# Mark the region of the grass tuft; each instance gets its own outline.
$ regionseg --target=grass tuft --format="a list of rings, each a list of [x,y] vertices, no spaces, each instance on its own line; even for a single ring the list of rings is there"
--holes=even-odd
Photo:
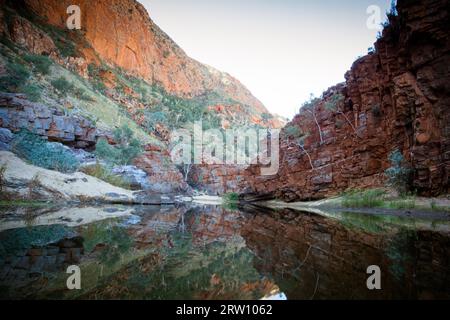
[[[86,167],[85,167],[80,170],[81,171],[86,174],[97,178],[110,184],[121,188],[130,190],[131,189],[130,184],[121,177],[113,174],[111,172],[108,168],[104,166],[99,163],[96,164],[92,166]]]
[[[374,190],[358,191],[352,191],[348,192],[343,196],[342,205],[349,208],[370,208],[381,207],[385,204],[383,199],[385,195],[385,191],[378,189],[372,189]]]

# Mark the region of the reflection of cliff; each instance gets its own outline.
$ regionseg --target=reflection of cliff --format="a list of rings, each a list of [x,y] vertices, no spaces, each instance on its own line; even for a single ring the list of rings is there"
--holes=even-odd
[[[195,242],[199,244],[204,243],[209,243],[217,241],[224,242],[236,240],[240,238],[239,234],[241,218],[240,219],[241,213],[238,211],[230,211],[220,207],[204,206],[200,208],[195,208],[187,212],[185,219],[186,219],[187,229],[193,236]]]
[[[191,208],[155,207],[136,207],[132,215],[71,227],[57,225],[49,226],[37,226],[0,232],[0,297],[73,299],[77,298],[132,299],[175,299],[239,299],[260,298],[278,287],[291,299],[384,298],[449,298],[450,278],[450,235],[443,233],[398,228],[379,217],[344,214],[337,220],[311,214],[286,210],[276,212],[259,210],[232,211],[212,206]],[[81,291],[67,291],[66,286],[66,267],[71,264],[79,265],[83,274]],[[382,292],[368,292],[366,285],[368,265],[379,265],[382,270]]]
[[[245,243],[239,233],[238,213],[225,210],[221,208],[208,206],[195,208],[175,214],[176,209],[167,212],[153,215],[150,219],[146,214],[140,224],[132,227],[134,236],[139,240],[139,247],[152,247],[152,253],[123,266],[121,270],[104,279],[94,288],[81,297],[90,298],[114,299],[118,298],[137,299],[237,299],[250,299],[259,298],[270,292],[276,286],[268,280],[261,280],[252,263],[253,257],[252,253],[245,247]],[[154,232],[155,228],[149,227],[151,221],[161,221],[165,222],[172,221],[172,227],[164,232]]]
[[[269,280],[260,278],[253,266],[253,255],[245,246],[245,242],[239,234],[239,216],[237,212],[230,212],[218,207],[186,208],[149,206],[136,208],[131,216],[96,222],[72,228],[60,226],[38,226],[7,231],[0,234],[2,241],[0,248],[0,275],[1,297],[24,298],[91,298],[118,299],[131,298],[172,299],[176,298],[229,299],[239,297],[243,299],[259,298],[269,293],[276,286]],[[81,268],[83,285],[81,291],[68,291],[65,286],[67,275],[65,271],[69,264],[77,264]]]
[[[287,210],[276,213],[262,214],[250,216],[243,227],[241,233],[247,245],[256,255],[255,266],[260,273],[271,276],[290,299],[339,299],[359,299],[426,298],[430,297],[443,298],[450,296],[446,291],[450,286],[450,275],[442,270],[449,267],[448,254],[438,247],[449,248],[441,243],[442,239],[437,239],[418,232],[416,237],[412,234],[398,233],[394,230],[378,234],[345,227],[339,222],[314,215]],[[366,270],[369,265],[379,265],[382,271],[382,291],[369,291],[366,286],[367,275]]]

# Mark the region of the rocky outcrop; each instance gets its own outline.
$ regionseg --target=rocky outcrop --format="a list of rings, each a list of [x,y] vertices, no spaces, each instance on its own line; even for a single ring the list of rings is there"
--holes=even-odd
[[[168,151],[164,151],[157,147],[150,145],[146,147],[146,151],[140,156],[134,160],[134,165],[148,174],[147,181],[143,189],[151,193],[166,193],[188,192],[190,189],[186,182],[185,182],[181,173],[171,161],[170,155]]]
[[[9,130],[4,128],[0,128],[0,151],[5,151],[10,150],[10,144],[12,141],[14,136],[12,132]]]
[[[34,25],[27,20],[23,18],[15,15],[10,23],[10,32],[11,40],[19,45],[24,47],[34,54],[43,55],[49,55],[54,54],[58,51],[52,39],[47,34],[40,30],[35,28]]]
[[[247,166],[241,165],[194,165],[189,173],[189,178],[188,180],[191,185],[200,191],[205,192],[211,195],[222,195],[228,193],[235,192],[239,189],[239,185],[243,180]]]
[[[37,134],[47,137],[49,141],[60,142],[78,148],[91,148],[95,146],[98,134],[96,129],[90,121],[79,116],[67,116],[60,110],[48,107],[42,104],[30,102],[25,95],[0,93],[0,127],[7,128],[14,132],[20,131],[21,129],[25,129]]]
[[[17,157],[12,153],[5,151],[0,151],[0,168],[5,168],[0,180],[1,190],[0,198],[3,200],[19,199],[37,201],[70,202],[71,201],[84,203],[88,203],[92,202],[96,203],[152,205],[169,204],[173,204],[175,201],[174,197],[157,195],[153,195],[143,192],[126,190],[109,184],[94,177],[78,172],[71,174],[66,174],[33,166],[26,163]]]
[[[304,143],[283,138],[280,154],[281,168],[276,176],[266,177],[260,176],[258,167],[253,167],[248,170],[244,184],[250,184],[252,192],[269,194],[287,200],[317,199],[335,195],[349,188],[364,188],[384,186],[386,178],[384,172],[390,165],[388,158],[390,153],[397,149],[401,151],[413,171],[413,189],[423,195],[433,195],[449,192],[450,180],[450,83],[449,0],[435,0],[425,3],[417,1],[399,1],[397,6],[398,15],[390,15],[390,25],[384,29],[382,36],[375,44],[375,52],[356,61],[346,76],[346,82],[326,91],[321,99],[308,108],[303,108],[288,126],[296,128],[306,136]]]

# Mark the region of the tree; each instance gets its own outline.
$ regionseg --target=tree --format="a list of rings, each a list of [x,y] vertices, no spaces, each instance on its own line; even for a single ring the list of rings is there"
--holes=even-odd
[[[167,118],[164,112],[160,111],[156,112],[148,113],[145,114],[146,121],[146,125],[149,131],[155,131],[156,129],[157,124],[161,124],[165,125],[167,122]]]
[[[315,98],[313,94],[310,94],[310,99],[303,104],[301,108],[302,109],[306,111],[307,113],[311,114],[316,125],[318,129],[320,138],[320,142],[321,146],[324,142],[323,137],[323,132],[318,121],[316,111],[316,106],[319,101],[321,101],[317,98]]]
[[[403,155],[400,150],[396,149],[389,156],[389,160],[392,166],[386,170],[385,174],[388,180],[387,182],[388,186],[392,187],[400,193],[398,194],[404,195],[409,191],[410,187],[412,170],[408,166]]]
[[[183,164],[179,166],[179,168],[183,175],[185,183],[186,182],[188,182],[190,172],[193,166],[194,165],[191,163],[186,164],[184,162]]]
[[[358,138],[361,138],[356,128],[352,122],[349,119],[345,113],[342,109],[341,106],[345,98],[342,94],[338,93],[332,96],[325,104],[325,108],[332,111],[336,112],[338,114],[343,116],[346,121],[351,127]]]
[[[117,144],[114,146],[109,145],[106,139],[100,139],[97,144],[96,149],[96,154],[101,158],[108,161],[113,164],[118,165],[127,165],[131,164],[132,160],[136,158],[142,151],[142,147],[139,141],[135,138],[132,130],[125,124],[119,128],[115,129],[113,134],[115,140]]]
[[[307,132],[306,134],[302,132],[298,126],[290,125],[290,126],[285,127],[284,132],[288,146],[293,145],[299,147],[307,156],[312,169],[315,169],[313,164],[312,159],[309,153],[305,147],[305,140],[309,135]]]

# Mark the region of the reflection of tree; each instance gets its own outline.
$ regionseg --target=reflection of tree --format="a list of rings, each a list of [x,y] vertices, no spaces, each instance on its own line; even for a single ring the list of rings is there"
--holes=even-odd
[[[415,241],[417,241],[417,231],[403,228],[391,239],[388,246],[386,250],[386,254],[389,258],[391,262],[390,267],[390,271],[394,277],[398,280],[404,280],[406,273],[405,267],[415,259],[413,254]]]
[[[52,225],[50,226],[37,226],[30,228],[13,229],[1,232],[0,235],[0,256],[3,257],[18,255],[23,254],[23,251],[31,248],[32,247],[42,247],[52,243],[56,243],[62,239],[67,238],[73,235],[69,228],[61,225]]]
[[[95,296],[105,298],[156,299],[181,299],[204,298],[212,299],[221,298],[225,299],[234,298],[250,299],[263,297],[266,292],[258,292],[258,286],[254,283],[259,283],[260,278],[253,266],[253,254],[247,249],[243,248],[237,243],[226,244],[222,243],[213,243],[203,247],[197,247],[193,244],[192,237],[186,234],[174,233],[170,238],[171,246],[165,244],[159,251],[134,262],[110,279],[105,279],[106,286],[95,290]]]
[[[110,222],[106,222],[102,223],[98,223],[90,225],[83,232],[84,240],[84,245],[86,252],[91,252],[98,245],[105,245],[100,254],[99,258],[101,262],[108,266],[111,266],[118,262],[122,255],[128,252],[133,247],[133,240],[127,232],[125,228],[115,225]]]

